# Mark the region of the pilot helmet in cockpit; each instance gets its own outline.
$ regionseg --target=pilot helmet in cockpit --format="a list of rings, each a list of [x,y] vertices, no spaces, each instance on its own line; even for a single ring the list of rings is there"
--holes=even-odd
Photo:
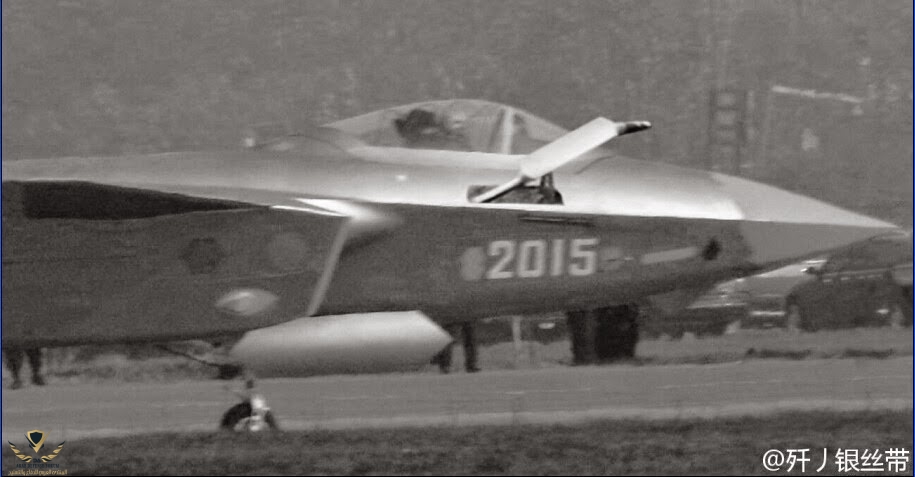
[[[458,111],[448,111],[438,114],[422,109],[412,109],[406,116],[395,120],[395,125],[399,134],[404,139],[406,147],[430,149],[463,150],[468,150],[464,129],[467,117],[465,113]]]

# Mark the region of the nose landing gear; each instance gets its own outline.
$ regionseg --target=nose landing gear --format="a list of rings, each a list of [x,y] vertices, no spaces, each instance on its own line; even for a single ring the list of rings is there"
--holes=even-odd
[[[277,422],[263,395],[255,391],[253,378],[245,381],[245,391],[234,393],[242,398],[242,402],[238,403],[227,410],[220,421],[220,429],[225,430],[243,432],[258,432],[268,430],[280,430]]]

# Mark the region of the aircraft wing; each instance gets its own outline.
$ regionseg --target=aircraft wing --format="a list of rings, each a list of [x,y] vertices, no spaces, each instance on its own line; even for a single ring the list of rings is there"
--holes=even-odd
[[[320,305],[347,237],[354,239],[371,231],[382,218],[354,204],[342,212],[276,192],[233,189],[108,185],[75,181],[12,181],[3,183],[3,278],[2,282],[3,346],[43,346],[52,344],[159,341],[229,335],[276,324],[314,313]]]

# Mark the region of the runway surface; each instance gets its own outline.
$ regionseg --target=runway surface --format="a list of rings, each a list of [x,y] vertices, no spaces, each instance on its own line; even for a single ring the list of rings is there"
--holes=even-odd
[[[847,359],[794,361],[760,360],[711,365],[643,366],[627,365],[488,372],[444,375],[427,373],[392,375],[319,377],[304,379],[263,380],[258,384],[285,430],[371,427],[524,423],[529,422],[576,422],[600,418],[663,418],[757,414],[785,410],[836,409],[912,409],[913,397],[913,357],[883,360]],[[33,387],[3,392],[3,440],[20,439],[27,430],[39,429],[51,434],[52,440],[161,431],[215,430],[222,413],[238,400],[224,388],[225,382],[213,381],[168,384],[76,385]]]

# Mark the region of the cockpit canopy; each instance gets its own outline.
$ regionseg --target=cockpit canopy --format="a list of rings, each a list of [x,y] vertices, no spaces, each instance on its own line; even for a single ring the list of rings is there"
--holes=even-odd
[[[397,147],[511,154],[527,154],[569,132],[561,127],[525,111],[502,104],[479,100],[456,99],[416,103],[380,110],[327,124],[326,127],[337,129],[357,138],[372,146],[387,147]]]

